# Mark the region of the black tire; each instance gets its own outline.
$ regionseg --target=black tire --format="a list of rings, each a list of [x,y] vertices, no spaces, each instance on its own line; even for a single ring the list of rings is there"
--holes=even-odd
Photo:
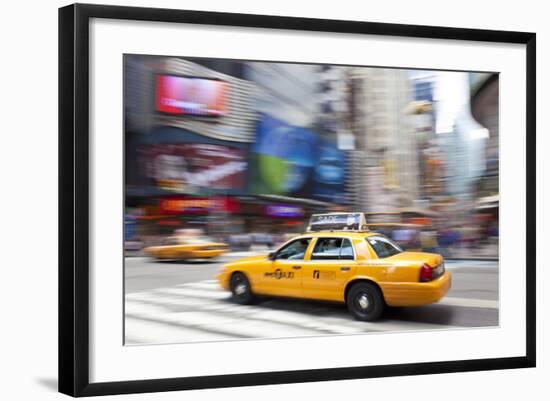
[[[240,272],[236,272],[231,276],[230,283],[230,288],[232,295],[232,300],[239,304],[249,304],[253,302],[254,298],[248,278],[244,274]]]
[[[352,286],[348,292],[346,299],[346,304],[351,315],[356,319],[362,321],[374,321],[380,318],[384,310],[385,304],[382,294],[378,287],[371,283],[367,282],[358,282]]]

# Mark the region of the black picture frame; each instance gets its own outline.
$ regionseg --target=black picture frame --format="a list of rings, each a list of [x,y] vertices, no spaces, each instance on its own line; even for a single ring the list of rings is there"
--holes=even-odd
[[[197,389],[336,380],[534,367],[536,363],[536,295],[535,291],[536,269],[536,182],[535,177],[536,147],[536,37],[534,33],[394,24],[196,11],[79,4],[59,8],[59,282],[59,391],[72,396],[84,396]],[[89,220],[89,53],[89,24],[91,18],[149,21],[292,30],[332,32],[347,34],[359,34],[523,44],[526,48],[526,203],[526,337],[526,352],[524,356],[502,358],[322,369],[208,376],[115,382],[90,383],[89,376]]]

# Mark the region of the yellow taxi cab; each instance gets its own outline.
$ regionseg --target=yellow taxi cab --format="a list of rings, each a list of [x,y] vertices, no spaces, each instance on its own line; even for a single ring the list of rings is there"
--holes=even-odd
[[[222,288],[231,291],[234,302],[245,304],[252,302],[255,295],[280,296],[341,302],[345,303],[350,313],[358,320],[373,321],[381,316],[386,306],[420,306],[438,301],[447,293],[451,285],[451,273],[445,270],[443,256],[434,253],[406,252],[385,236],[368,230],[363,213],[333,213],[312,216],[307,232],[288,241],[275,251],[268,254],[243,258],[227,264],[219,272],[217,278]]]
[[[180,234],[165,238],[162,245],[148,247],[144,249],[145,254],[156,259],[184,260],[195,259],[209,259],[217,257],[228,251],[228,245],[221,242],[216,242],[207,237],[180,233]]]

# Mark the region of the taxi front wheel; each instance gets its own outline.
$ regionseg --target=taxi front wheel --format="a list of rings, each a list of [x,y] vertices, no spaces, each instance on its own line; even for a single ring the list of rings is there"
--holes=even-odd
[[[244,274],[239,272],[235,272],[231,277],[230,282],[230,288],[232,295],[232,299],[236,302],[240,304],[251,304],[254,298],[253,294],[251,290],[250,282]]]
[[[378,319],[382,315],[384,308],[384,301],[380,290],[373,284],[366,282],[360,282],[353,285],[349,291],[346,300],[347,306],[349,311],[354,318],[361,321],[373,321]]]

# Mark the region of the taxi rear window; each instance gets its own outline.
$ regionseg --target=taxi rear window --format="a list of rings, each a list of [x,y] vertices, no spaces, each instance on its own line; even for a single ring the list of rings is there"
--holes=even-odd
[[[392,256],[402,252],[402,250],[399,246],[388,239],[383,237],[378,236],[376,237],[367,237],[366,240],[371,246],[379,258],[384,258]]]
[[[354,254],[352,245],[349,239],[343,238],[319,238],[316,243],[311,256],[311,260],[354,260]]]

